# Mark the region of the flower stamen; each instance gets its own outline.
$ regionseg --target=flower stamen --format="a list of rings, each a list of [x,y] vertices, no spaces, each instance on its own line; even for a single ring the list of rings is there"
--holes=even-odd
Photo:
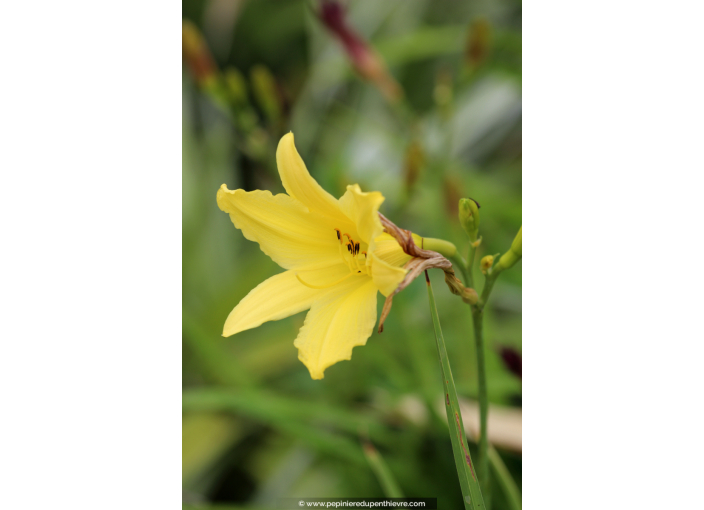
[[[365,263],[360,261],[358,257],[359,253],[363,253],[366,260],[367,256],[367,251],[360,251],[361,246],[361,242],[357,242],[349,233],[342,233],[339,229],[335,228],[334,229],[340,243],[339,251],[341,256],[349,268],[351,272],[368,274]],[[341,247],[343,243],[346,245],[347,250],[352,257],[347,258],[344,254]],[[342,241],[345,236],[349,240],[346,242]]]

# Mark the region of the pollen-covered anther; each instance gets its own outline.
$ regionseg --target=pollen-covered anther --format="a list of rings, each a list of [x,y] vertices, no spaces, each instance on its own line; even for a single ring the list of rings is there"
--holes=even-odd
[[[360,273],[369,274],[363,262],[361,264],[357,257],[361,252],[367,258],[367,251],[361,251],[361,242],[357,242],[350,234],[341,232],[338,228],[334,228],[340,244],[340,254],[350,269],[352,273]],[[341,247],[344,243],[347,249],[352,258],[347,258],[343,253]],[[349,240],[346,242],[342,239],[346,237]]]

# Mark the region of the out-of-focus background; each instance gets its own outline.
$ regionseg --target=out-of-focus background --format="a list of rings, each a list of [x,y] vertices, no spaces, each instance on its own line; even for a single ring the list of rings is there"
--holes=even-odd
[[[480,255],[506,252],[521,223],[521,2],[516,0],[442,1],[418,0],[353,0],[339,5],[309,0],[183,1],[183,501],[187,508],[274,508],[279,497],[382,497],[386,490],[372,446],[405,496],[438,497],[439,508],[462,508],[461,495],[442,403],[442,384],[425,284],[418,280],[396,297],[383,334],[373,333],[366,346],[354,348],[353,358],[328,368],[322,381],[312,381],[292,345],[306,313],[225,338],[220,335],[228,313],[254,286],[282,270],[240,233],[214,200],[219,186],[283,192],[273,160],[281,135],[292,130],[298,150],[314,178],[334,196],[341,196],[347,184],[359,183],[363,190],[379,190],[386,198],[381,211],[402,228],[454,242],[466,257],[467,239],[457,220],[458,199],[471,196],[481,204]],[[521,262],[498,278],[484,321],[491,407],[489,436],[518,485],[521,478],[521,440],[520,436]],[[469,307],[449,293],[439,270],[430,272],[458,393],[466,403],[465,420],[470,430],[476,418],[476,370]],[[495,482],[490,497],[494,509],[506,508],[506,496]]]

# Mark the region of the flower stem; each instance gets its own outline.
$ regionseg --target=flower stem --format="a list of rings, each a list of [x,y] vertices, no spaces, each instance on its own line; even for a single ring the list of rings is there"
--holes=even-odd
[[[493,288],[495,282],[498,276],[499,272],[492,272],[487,274],[484,287],[480,296],[479,300],[475,306],[480,310],[483,311],[489,296]]]
[[[480,431],[478,441],[478,462],[477,460],[479,478],[484,493],[488,498],[490,482],[489,478],[488,461],[488,436],[487,432],[488,412],[488,395],[484,349],[483,326],[483,311],[477,304],[471,307],[472,311],[473,329],[476,349],[476,353],[478,376],[478,395],[480,414]]]
[[[490,463],[499,482],[503,489],[509,504],[509,508],[512,510],[521,510],[522,506],[520,492],[507,467],[494,447],[490,446],[488,451]]]
[[[478,458],[477,463],[480,482],[487,501],[487,507],[490,508],[490,474],[488,466],[489,462],[488,426],[488,389],[486,371],[483,326],[484,309],[497,277],[501,271],[494,272],[490,270],[486,276],[485,283],[478,302],[471,307],[474,337],[476,350],[478,377],[478,394],[480,414],[480,431],[478,441]]]
[[[451,262],[452,262],[453,266],[459,268],[462,274],[463,282],[468,288],[473,288],[471,273],[469,272],[465,262],[461,255],[457,252],[454,256],[448,257]]]
[[[484,344],[483,325],[484,309],[497,278],[502,271],[514,264],[521,257],[521,230],[519,230],[511,250],[515,250],[515,256],[507,259],[505,264],[498,264],[487,272],[483,289],[477,303],[470,306],[472,318],[477,363],[478,381],[478,395],[480,415],[480,428],[479,432],[477,465],[481,489],[484,495],[487,508],[491,508],[490,478],[489,463],[491,463],[512,509],[516,510],[521,508],[520,492],[497,452],[488,444],[488,392]],[[453,259],[453,263],[460,266],[467,286],[474,287],[473,269],[477,248],[470,242],[468,258],[466,266],[458,262],[463,262],[461,257]]]
[[[476,254],[477,248],[470,243],[469,248],[469,253],[468,257],[467,268],[468,280],[467,285],[474,288],[473,271],[473,266]]]
[[[364,439],[362,444],[364,454],[379,482],[386,497],[391,498],[403,498],[404,496],[393,474],[378,451],[368,439]]]
[[[466,510],[486,510],[480,487],[475,474],[468,447],[455,386],[439,321],[437,310],[431,285],[426,270],[425,274],[429,298],[430,309],[433,322],[444,387],[447,418],[454,457],[463,496],[464,505]]]

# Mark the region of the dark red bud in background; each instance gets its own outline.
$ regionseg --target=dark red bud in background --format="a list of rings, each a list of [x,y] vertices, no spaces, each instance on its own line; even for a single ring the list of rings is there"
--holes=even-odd
[[[344,7],[336,1],[330,0],[322,0],[318,16],[325,25],[340,41],[357,72],[365,79],[375,84],[389,101],[394,102],[401,98],[403,93],[398,83],[388,72],[383,61],[363,39],[347,25]]]
[[[508,370],[519,378],[522,378],[522,358],[520,353],[515,349],[511,347],[504,346],[500,348],[500,354],[505,366]]]

